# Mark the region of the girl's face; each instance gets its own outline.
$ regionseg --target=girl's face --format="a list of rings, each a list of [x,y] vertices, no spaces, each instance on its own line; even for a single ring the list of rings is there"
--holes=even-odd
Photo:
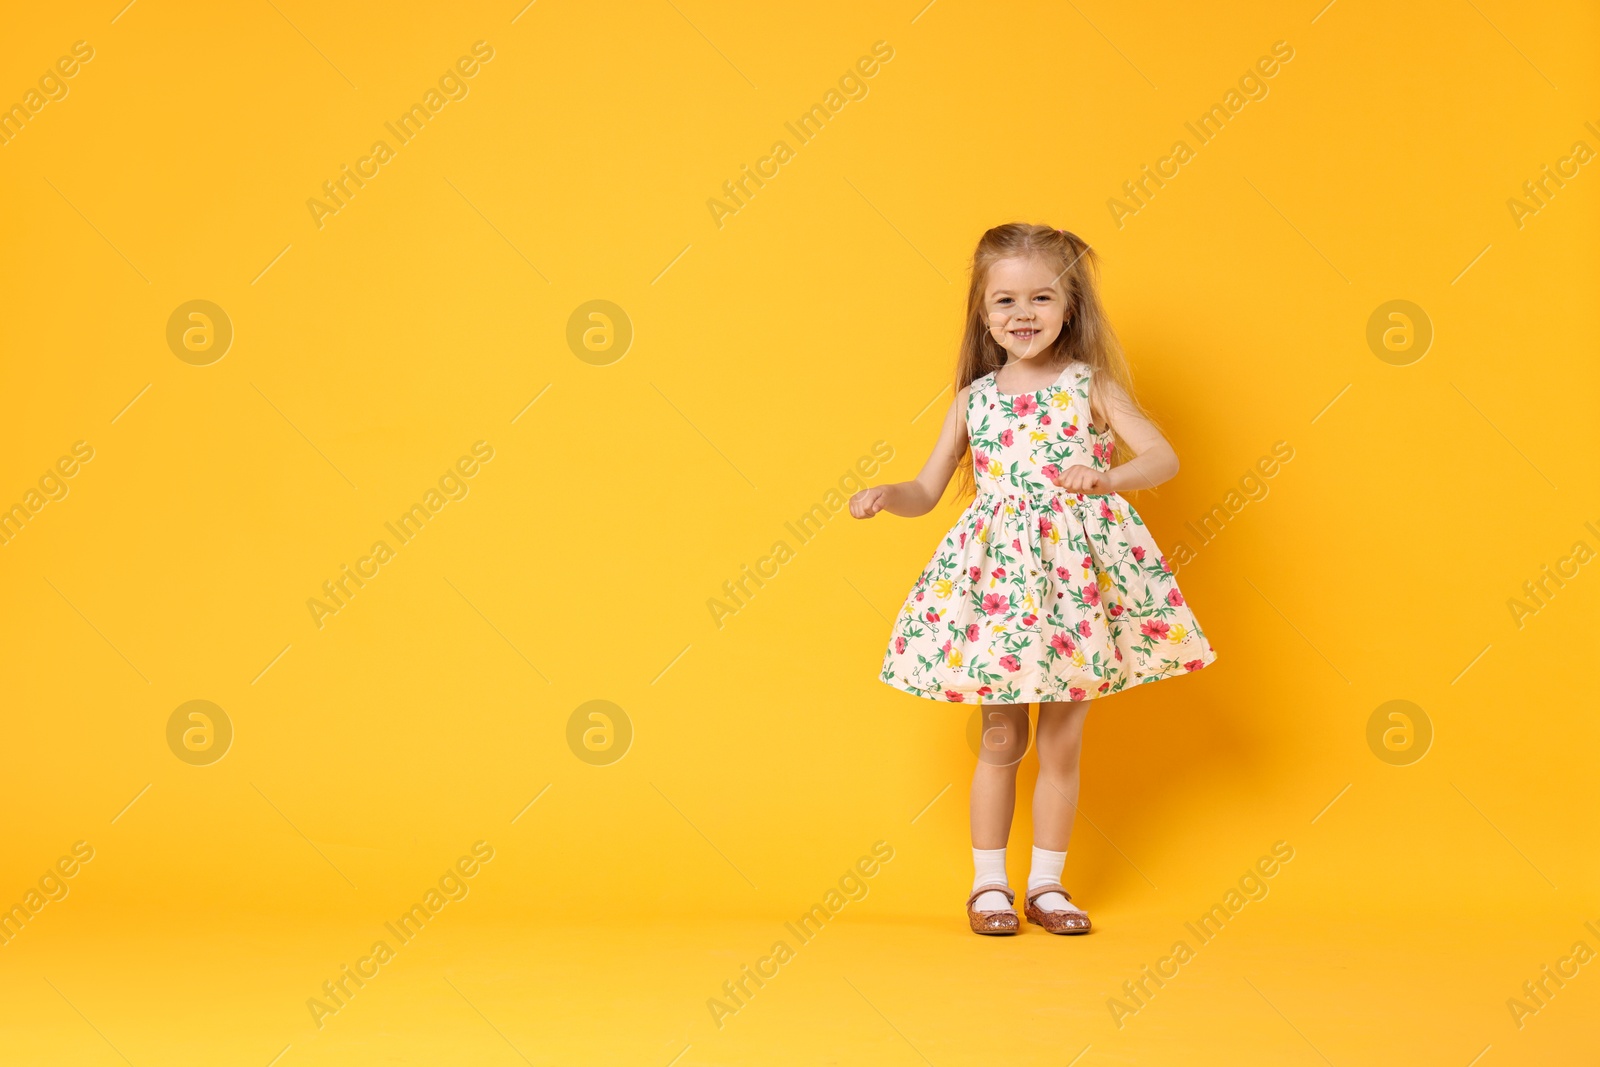
[[[1032,359],[1046,352],[1062,331],[1066,309],[1066,294],[1059,275],[1036,258],[1007,258],[996,262],[989,271],[985,296],[985,309],[990,336],[1015,359]]]

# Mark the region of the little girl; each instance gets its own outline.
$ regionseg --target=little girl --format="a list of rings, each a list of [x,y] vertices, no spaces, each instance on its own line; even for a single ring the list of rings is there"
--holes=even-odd
[[[1157,486],[1178,472],[1177,455],[1133,397],[1128,367],[1097,295],[1094,251],[1076,234],[1038,225],[1006,224],[984,233],[974,254],[954,398],[931,456],[915,480],[861,489],[850,501],[851,515],[866,519],[882,511],[911,518],[932,511],[959,465],[964,492],[977,491],[905,598],[879,676],[891,686],[931,700],[981,705],[983,743],[972,783],[971,830],[976,872],[966,911],[974,933],[1011,934],[1020,930],[1004,857],[1015,804],[1017,766],[1029,747],[1028,703],[1038,702],[1039,777],[1033,798],[1034,844],[1024,910],[1027,920],[1054,934],[1086,934],[1092,923],[1060,883],[1079,792],[1079,754],[1088,701],[1137,685],[1199,670],[1216,658],[1157,544],[1121,491]],[[1118,441],[1134,454],[1131,461],[1111,467]]]

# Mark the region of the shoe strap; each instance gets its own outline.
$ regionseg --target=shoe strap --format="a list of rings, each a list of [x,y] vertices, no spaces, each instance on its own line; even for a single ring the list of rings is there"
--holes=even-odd
[[[969,910],[979,896],[988,891],[998,891],[1004,894],[1009,902],[1014,903],[1015,893],[1008,885],[996,883],[986,885],[974,890],[967,900],[967,906]]]
[[[1039,896],[1051,892],[1061,893],[1067,900],[1071,900],[1071,894],[1059,883],[1049,883],[1027,891],[1026,902],[1030,905],[1034,903]]]

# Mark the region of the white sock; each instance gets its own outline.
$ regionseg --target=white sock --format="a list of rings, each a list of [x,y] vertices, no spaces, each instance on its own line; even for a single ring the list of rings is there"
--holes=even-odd
[[[1008,884],[1005,859],[1006,847],[988,850],[973,848],[975,875],[972,892],[985,885]],[[996,911],[1014,907],[999,890],[991,890],[980,895],[974,903],[975,911]]]
[[[1049,851],[1034,845],[1028,884],[1029,892],[1042,885],[1059,883],[1066,857],[1066,851]],[[1058,892],[1053,891],[1039,896],[1034,904],[1043,911],[1083,911]]]

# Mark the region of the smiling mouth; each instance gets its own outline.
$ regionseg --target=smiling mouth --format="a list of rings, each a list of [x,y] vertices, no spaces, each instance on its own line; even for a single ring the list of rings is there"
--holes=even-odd
[[[1023,328],[1021,329],[1015,329],[1011,331],[1012,335],[1020,339],[1027,340],[1035,336],[1039,331],[1033,328]]]

